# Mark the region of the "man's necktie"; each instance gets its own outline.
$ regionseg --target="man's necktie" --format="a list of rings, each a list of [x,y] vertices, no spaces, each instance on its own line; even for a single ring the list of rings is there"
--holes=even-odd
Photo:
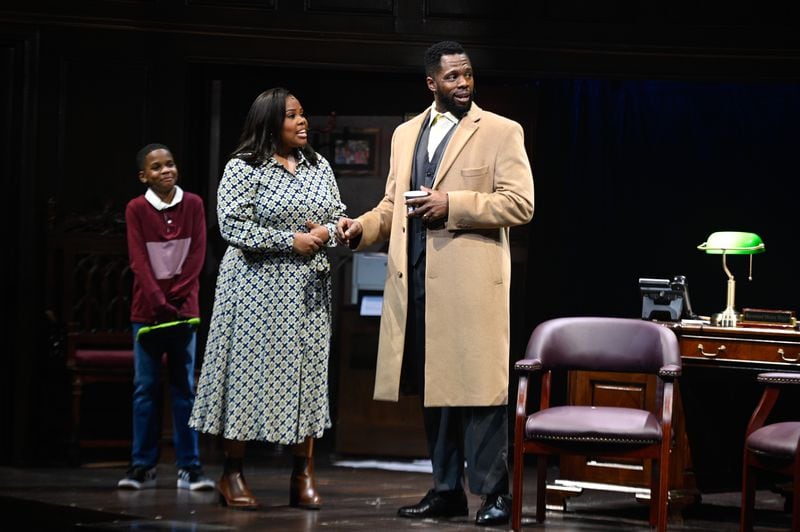
[[[427,149],[428,153],[428,161],[432,160],[435,151],[442,140],[449,130],[449,125],[447,118],[445,118],[443,114],[436,112],[430,127],[430,129]]]

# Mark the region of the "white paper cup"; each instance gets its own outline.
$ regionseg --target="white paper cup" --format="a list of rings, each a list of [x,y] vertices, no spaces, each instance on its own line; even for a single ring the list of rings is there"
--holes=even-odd
[[[413,190],[404,192],[404,199],[406,202],[411,199],[426,197],[430,195],[430,193],[426,191],[418,190]],[[407,205],[407,212],[412,213],[415,209],[412,205]]]

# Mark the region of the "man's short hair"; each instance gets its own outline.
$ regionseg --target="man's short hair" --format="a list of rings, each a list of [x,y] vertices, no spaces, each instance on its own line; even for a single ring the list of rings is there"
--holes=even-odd
[[[429,47],[424,54],[424,62],[426,75],[432,77],[441,69],[441,57],[444,55],[455,55],[462,54],[466,55],[465,51],[460,43],[453,41],[441,41]]]

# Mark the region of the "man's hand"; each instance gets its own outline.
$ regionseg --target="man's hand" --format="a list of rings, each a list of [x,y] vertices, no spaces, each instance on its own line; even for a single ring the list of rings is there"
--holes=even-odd
[[[360,223],[356,220],[344,217],[341,217],[337,223],[335,236],[338,243],[350,247],[351,240],[354,240],[360,237],[363,229]]]
[[[449,201],[447,193],[431,189],[422,185],[421,190],[431,193],[427,196],[411,200],[407,203],[415,207],[413,211],[406,216],[410,217],[420,217],[427,226],[433,226],[442,225],[447,219],[449,212]]]

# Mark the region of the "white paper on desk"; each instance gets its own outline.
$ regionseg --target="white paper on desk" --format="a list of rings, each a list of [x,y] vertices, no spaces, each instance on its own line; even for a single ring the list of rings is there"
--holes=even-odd
[[[382,311],[383,295],[366,295],[361,298],[360,313],[361,316],[380,316]]]

